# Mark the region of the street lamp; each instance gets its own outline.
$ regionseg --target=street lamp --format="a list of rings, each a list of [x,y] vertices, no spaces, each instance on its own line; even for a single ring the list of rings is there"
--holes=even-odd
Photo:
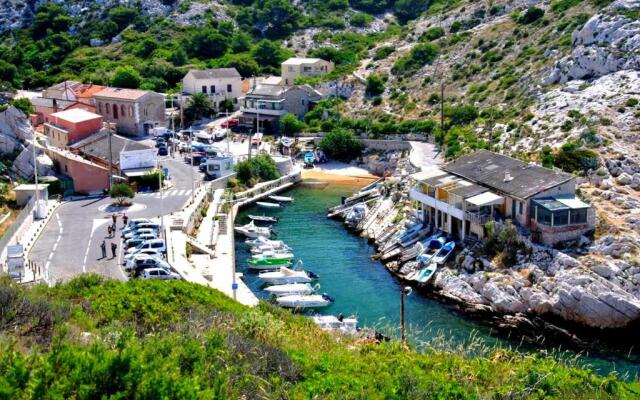
[[[39,188],[38,179],[37,162],[36,149],[37,137],[37,133],[34,129],[33,134],[33,141],[32,145],[33,149],[33,166],[34,170],[35,190],[35,211],[34,218],[40,218],[40,201]]]
[[[406,342],[405,318],[405,296],[410,296],[413,290],[410,286],[406,286],[401,288],[401,326],[402,344],[404,345]]]
[[[160,202],[160,214],[161,230],[164,235],[164,225],[163,220],[164,222],[163,211],[163,178],[162,165],[160,164],[160,160],[156,157],[157,163],[157,168],[159,179]]]
[[[193,130],[191,126],[189,129],[190,138],[189,143],[190,147],[191,163],[192,168],[191,169],[191,199],[193,203],[195,199],[195,194],[194,167],[193,146]]]

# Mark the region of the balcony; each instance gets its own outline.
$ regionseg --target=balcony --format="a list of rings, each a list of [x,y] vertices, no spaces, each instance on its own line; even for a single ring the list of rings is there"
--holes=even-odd
[[[483,225],[487,223],[491,218],[488,214],[484,213],[467,211],[466,213],[465,211],[465,219],[469,221],[474,224],[481,225]]]
[[[255,114],[273,116],[280,117],[285,115],[289,112],[288,111],[283,109],[274,109],[264,108],[246,107],[243,106],[239,108],[244,113],[251,113]]]

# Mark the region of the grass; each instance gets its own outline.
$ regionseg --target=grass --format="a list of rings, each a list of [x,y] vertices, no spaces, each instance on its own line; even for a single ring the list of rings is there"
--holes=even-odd
[[[217,291],[183,282],[132,281],[125,283],[106,280],[95,275],[86,275],[52,288],[37,286],[30,290],[15,287],[6,280],[0,282],[0,398],[184,398],[393,399],[567,398],[576,399],[637,398],[640,389],[636,383],[625,383],[612,376],[603,378],[552,358],[525,356],[503,349],[487,349],[471,339],[467,346],[453,347],[443,336],[421,347],[421,352],[406,350],[397,342],[374,344],[365,340],[327,334],[319,330],[307,319],[263,302],[253,310],[235,303]]]

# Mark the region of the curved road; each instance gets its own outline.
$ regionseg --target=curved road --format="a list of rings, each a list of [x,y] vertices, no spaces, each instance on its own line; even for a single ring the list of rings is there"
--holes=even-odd
[[[117,219],[118,232],[114,238],[108,238],[107,227],[111,220],[111,214],[104,210],[113,200],[103,197],[76,200],[65,202],[58,208],[29,253],[29,260],[44,269],[48,282],[52,284],[59,280],[67,280],[78,274],[85,272],[94,272],[117,279],[127,279],[121,267],[123,243],[120,238],[120,231],[123,227],[122,218]],[[134,199],[134,209],[126,214],[131,218],[149,218],[158,217],[162,214],[167,215],[182,208],[191,197],[191,166],[179,160],[165,159],[161,161],[163,167],[169,168],[169,174],[172,187],[165,190],[161,208],[160,193],[138,193]],[[103,239],[106,243],[108,257],[102,258],[100,245]],[[110,246],[113,241],[117,246],[116,257],[112,257]],[[193,175],[197,182],[203,178],[195,166]],[[165,217],[165,223],[169,222]]]

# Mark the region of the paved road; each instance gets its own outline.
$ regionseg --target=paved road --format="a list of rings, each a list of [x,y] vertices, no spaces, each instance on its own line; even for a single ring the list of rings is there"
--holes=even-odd
[[[92,198],[66,202],[59,207],[30,251],[29,259],[48,271],[49,282],[53,283],[59,280],[67,280],[80,273],[87,272],[95,272],[118,279],[127,279],[121,267],[122,253],[122,244],[119,233],[113,238],[107,237],[107,227],[111,220],[111,215],[106,209],[113,201],[108,198]],[[150,218],[177,211],[188,201],[191,195],[191,166],[181,161],[165,158],[161,164],[168,168],[172,187],[165,191],[161,203],[159,192],[139,194],[134,198],[134,209],[126,214],[131,218],[145,217]],[[102,259],[100,244],[104,239],[106,243],[108,256]],[[113,241],[118,247],[116,257],[112,257],[110,246]],[[201,175],[195,166],[193,175],[197,180],[201,180]],[[121,219],[118,219],[118,231],[123,228]]]

